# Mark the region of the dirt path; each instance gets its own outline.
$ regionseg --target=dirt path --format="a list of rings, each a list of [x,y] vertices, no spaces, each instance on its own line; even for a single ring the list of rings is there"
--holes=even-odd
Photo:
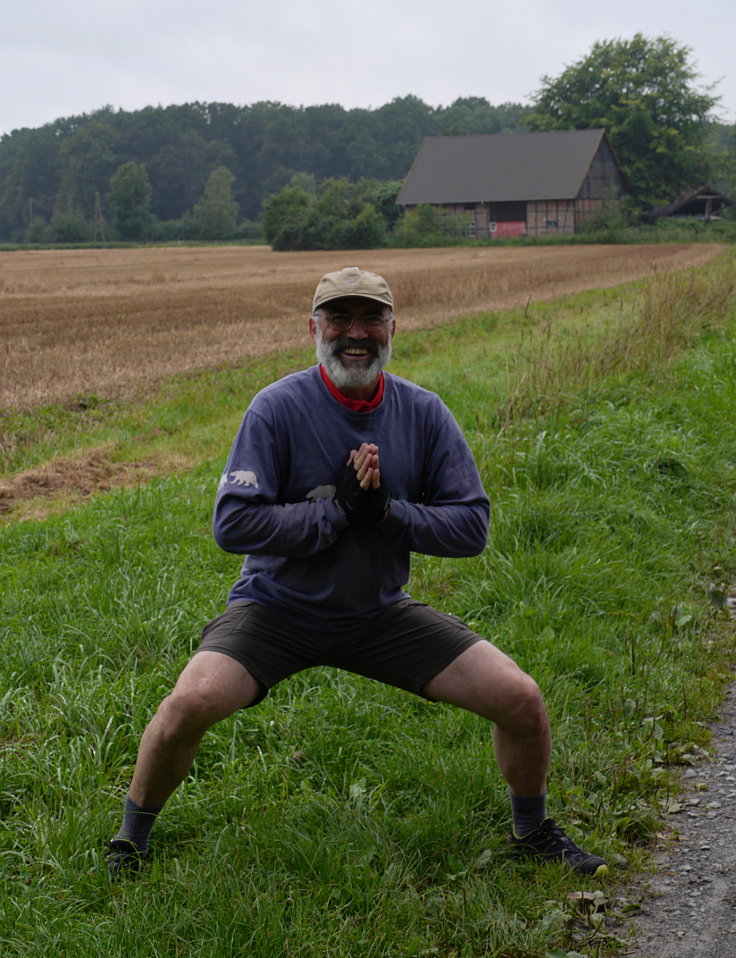
[[[736,890],[733,877],[736,872],[736,684],[728,691],[713,730],[713,759],[686,771],[683,776],[684,791],[677,812],[669,816],[666,824],[674,838],[656,857],[658,873],[633,891],[632,898],[641,900],[641,911],[630,921],[629,932],[635,936],[625,955],[639,958],[736,958]]]

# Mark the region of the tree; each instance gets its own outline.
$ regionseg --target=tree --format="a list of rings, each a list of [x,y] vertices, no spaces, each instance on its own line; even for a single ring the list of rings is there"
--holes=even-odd
[[[205,187],[208,173],[212,167],[208,155],[208,143],[198,131],[186,129],[173,129],[166,142],[162,143],[146,162],[146,167],[152,186],[152,210],[159,219],[173,219],[191,210]]]
[[[59,144],[51,126],[47,125],[37,130],[24,129],[0,140],[3,148],[0,154],[0,235],[14,236],[19,240],[38,216],[48,223],[55,208],[55,201],[62,173]]]
[[[403,184],[403,179],[390,181],[366,180],[361,181],[365,189],[365,198],[384,219],[386,229],[392,231],[402,214],[402,208],[396,204],[396,200]]]
[[[364,136],[369,136],[368,143],[363,137],[353,144],[353,152],[358,148],[362,150],[360,161],[360,175],[382,179],[395,179],[405,176],[425,135],[433,133],[438,112],[414,95],[395,98],[372,113],[368,124],[364,125]]]
[[[507,103],[497,107],[492,106],[485,98],[475,97],[457,98],[449,107],[437,112],[437,133],[444,135],[463,135],[519,132],[522,128],[521,121],[528,109],[520,104]]]
[[[684,188],[707,178],[707,159],[703,146],[718,97],[711,95],[713,86],[698,90],[692,83],[698,75],[689,61],[690,49],[665,36],[650,40],[639,33],[629,40],[618,39],[597,42],[587,56],[569,66],[555,79],[545,76],[530,113],[525,117],[525,125],[533,130],[605,128],[629,183],[632,199],[638,207],[647,208],[666,201]]]
[[[711,160],[711,171],[712,175],[710,184],[732,198],[736,196],[736,125],[730,126],[714,124],[710,130],[706,146]],[[736,212],[735,207],[730,208]]]
[[[194,223],[198,236],[204,239],[222,239],[232,236],[237,226],[239,208],[233,197],[233,183],[235,178],[226,166],[218,166],[209,176],[204,194],[194,206]]]
[[[62,141],[60,149],[60,157],[64,170],[57,197],[57,206],[67,207],[71,204],[83,211],[89,219],[93,216],[95,205],[95,195],[104,193],[112,175],[120,162],[117,146],[118,135],[109,110],[97,111]]]
[[[151,196],[151,186],[145,166],[133,160],[120,166],[110,179],[110,190],[108,196],[108,201],[114,224],[124,240],[139,239],[151,222],[150,206]]]
[[[262,226],[265,239],[276,251],[311,249],[310,225],[315,205],[315,197],[297,186],[287,186],[277,193],[267,198],[263,204]]]

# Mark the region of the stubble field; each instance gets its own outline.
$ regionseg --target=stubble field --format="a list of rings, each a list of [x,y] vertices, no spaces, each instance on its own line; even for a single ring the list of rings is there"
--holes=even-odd
[[[354,263],[387,276],[396,296],[396,315],[402,329],[430,328],[468,312],[516,307],[582,290],[608,286],[705,263],[723,249],[716,244],[678,245],[463,248],[427,250],[388,250],[347,253],[324,252],[276,253],[265,247],[242,247],[0,252],[0,409],[24,409],[90,395],[126,399],[174,374],[220,367],[242,359],[305,344],[310,301],[315,284],[321,274]]]

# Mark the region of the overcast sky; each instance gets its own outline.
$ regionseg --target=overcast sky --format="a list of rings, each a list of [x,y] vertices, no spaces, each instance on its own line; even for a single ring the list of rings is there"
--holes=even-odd
[[[196,101],[247,104],[268,99],[295,106],[327,103],[374,108],[411,93],[433,106],[445,106],[461,96],[483,96],[492,104],[527,102],[543,75],[557,76],[563,68],[587,54],[595,41],[631,37],[638,31],[649,37],[665,35],[690,48],[701,88],[717,81],[723,122],[736,123],[736,3],[732,0],[621,0],[611,4],[579,0],[287,0],[114,0],[0,0],[0,61],[4,80],[0,89],[0,134],[109,106],[129,110]]]

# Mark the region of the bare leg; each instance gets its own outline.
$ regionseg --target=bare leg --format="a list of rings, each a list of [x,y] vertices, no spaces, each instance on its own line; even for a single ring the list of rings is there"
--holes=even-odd
[[[203,651],[194,656],[181,674],[171,694],[164,699],[142,736],[136,765],[129,791],[130,798],[140,806],[162,806],[188,772],[193,762],[203,735],[213,724],[253,702],[259,693],[258,683],[243,666],[229,656],[217,652]]]
[[[424,693],[432,699],[457,705],[494,722],[494,750],[499,767],[512,792],[520,796],[534,796],[543,794],[550,760],[551,742],[549,723],[541,693],[536,683],[505,654],[488,642],[478,642],[463,653],[425,686]]]
[[[530,801],[543,796],[551,751],[549,723],[543,699],[535,682],[504,654],[488,642],[479,642],[469,648],[426,686],[424,692],[431,698],[452,703],[481,715],[494,723],[494,749],[500,769],[512,793],[514,823],[520,814],[533,817],[537,813],[546,814],[543,807],[523,810],[518,806],[522,798]],[[527,821],[529,828],[515,834],[524,837],[512,839],[512,847],[522,856],[564,863],[577,872],[600,877],[608,871],[604,859],[579,847],[550,819],[545,817],[535,825]]]

